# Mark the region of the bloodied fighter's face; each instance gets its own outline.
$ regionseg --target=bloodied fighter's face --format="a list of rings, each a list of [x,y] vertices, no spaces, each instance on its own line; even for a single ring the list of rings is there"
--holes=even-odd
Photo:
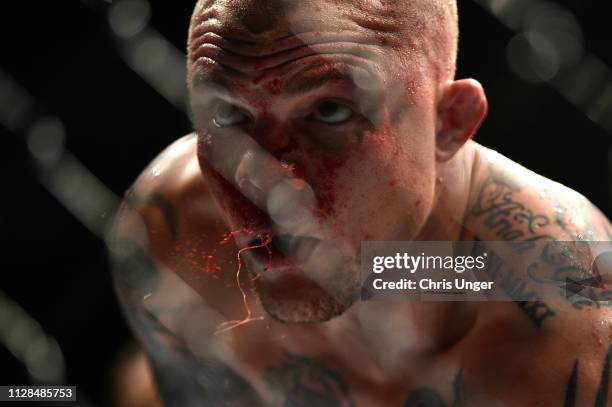
[[[198,155],[205,178],[233,231],[240,248],[267,242],[267,248],[245,251],[244,256],[266,311],[281,321],[324,321],[345,311],[360,294],[358,259],[362,240],[407,240],[416,237],[426,222],[435,203],[437,154],[436,135],[443,124],[440,119],[440,95],[453,76],[456,45],[456,11],[451,0],[394,1],[388,0],[207,0],[197,3],[190,28],[188,79],[193,117],[199,137]]]

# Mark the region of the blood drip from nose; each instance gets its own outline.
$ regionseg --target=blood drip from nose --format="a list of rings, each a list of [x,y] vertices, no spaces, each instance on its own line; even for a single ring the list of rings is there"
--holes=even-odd
[[[337,198],[337,170],[343,166],[346,161],[346,157],[337,155],[325,154],[321,160],[321,168],[315,189],[317,198],[316,206],[313,211],[316,216],[321,219],[331,220],[334,208]]]
[[[292,184],[296,189],[301,190],[306,186],[305,171],[302,165],[294,163],[281,162],[281,166],[282,170],[286,173]]]

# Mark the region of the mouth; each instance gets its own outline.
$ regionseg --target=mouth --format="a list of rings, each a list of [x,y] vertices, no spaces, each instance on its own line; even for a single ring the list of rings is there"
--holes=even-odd
[[[278,271],[291,268],[295,269],[306,265],[317,247],[322,243],[321,239],[308,236],[301,236],[289,234],[282,234],[280,235],[274,235],[268,244],[248,251],[248,256],[257,262],[260,269],[264,271],[274,270]],[[261,246],[262,243],[260,239],[253,239],[249,242],[249,246]]]
[[[275,319],[283,323],[304,322],[317,322],[326,321],[346,311],[356,300],[360,285],[352,268],[343,266],[349,263],[337,250],[333,241],[308,236],[289,234],[279,234],[267,239],[250,239],[249,244],[255,248],[243,252],[248,270],[253,279],[258,297],[267,313]]]

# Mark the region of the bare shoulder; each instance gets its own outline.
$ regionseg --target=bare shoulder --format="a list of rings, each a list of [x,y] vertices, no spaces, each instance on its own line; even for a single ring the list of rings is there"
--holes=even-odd
[[[195,134],[189,134],[175,141],[163,151],[145,168],[125,194],[122,206],[116,219],[114,234],[121,234],[134,237],[142,233],[146,235],[147,245],[161,248],[164,241],[170,243],[177,240],[179,236],[199,223],[210,224],[219,221],[218,212],[205,184],[203,175],[200,169],[196,153],[197,145],[197,138]],[[143,228],[144,232],[137,232]]]
[[[507,370],[553,395],[555,405],[608,405],[612,356],[612,289],[604,275],[612,271],[594,268],[598,254],[595,247],[611,247],[612,231],[609,220],[586,198],[579,193],[540,175],[487,148],[477,146],[477,159],[465,222],[466,227],[475,240],[508,242],[509,251],[489,252],[489,273],[498,288],[504,291],[510,299],[519,294],[522,299],[504,303],[483,303],[484,322],[475,348],[480,350],[478,362],[489,368],[499,362],[501,354],[512,355],[503,362]],[[500,383],[490,383],[491,387],[504,385]],[[493,377],[484,372],[482,377]]]
[[[164,276],[165,281],[174,281],[171,286],[180,286],[172,276],[177,276],[199,295],[204,297],[224,313],[240,304],[238,290],[229,289],[225,286],[235,283],[235,245],[225,239],[227,228],[207,186],[197,158],[197,136],[187,135],[174,142],[162,152],[146,167],[126,193],[114,225],[110,238],[113,255],[120,264],[114,272],[115,276],[125,279],[121,275],[132,275],[146,265],[154,275]],[[141,263],[135,264],[136,259]]]
[[[163,196],[165,200],[175,201],[186,193],[194,193],[198,190],[205,194],[205,186],[197,158],[197,138],[195,134],[190,134],[176,140],[165,149],[142,171],[126,194],[125,198],[127,202],[135,203],[140,200],[154,196]]]
[[[472,189],[466,220],[469,228],[476,231],[480,238],[487,240],[503,240],[507,241],[526,240],[546,236],[558,241],[612,241],[612,227],[609,220],[589,200],[579,193],[558,183],[539,175],[494,151],[477,145],[477,174]]]
[[[475,240],[485,241],[508,242],[508,245],[496,245],[496,257],[489,258],[505,262],[512,277],[512,284],[506,279],[499,284],[511,298],[525,297],[525,293],[533,292],[535,298],[544,298],[558,304],[555,311],[540,300],[536,309],[527,308],[525,312],[539,327],[554,315],[566,311],[566,319],[575,316],[572,312],[588,309],[601,310],[587,317],[580,315],[581,321],[601,323],[602,314],[609,316],[612,309],[612,228],[608,219],[587,199],[579,193],[535,173],[489,149],[478,147],[480,156],[476,165],[478,169],[465,218],[465,225]],[[516,295],[516,286],[522,287],[522,295]],[[509,251],[501,253],[507,246]],[[530,305],[522,304],[523,308]]]

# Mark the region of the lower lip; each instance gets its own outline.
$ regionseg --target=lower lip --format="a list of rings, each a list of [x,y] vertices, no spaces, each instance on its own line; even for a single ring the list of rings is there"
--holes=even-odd
[[[306,277],[301,270],[294,268],[285,268],[277,272],[271,273],[275,276],[269,274],[261,278],[258,282],[265,291],[265,295],[269,296],[278,300],[282,300],[284,298],[288,300],[294,300],[297,298],[318,296],[323,293],[322,288],[312,280]]]

